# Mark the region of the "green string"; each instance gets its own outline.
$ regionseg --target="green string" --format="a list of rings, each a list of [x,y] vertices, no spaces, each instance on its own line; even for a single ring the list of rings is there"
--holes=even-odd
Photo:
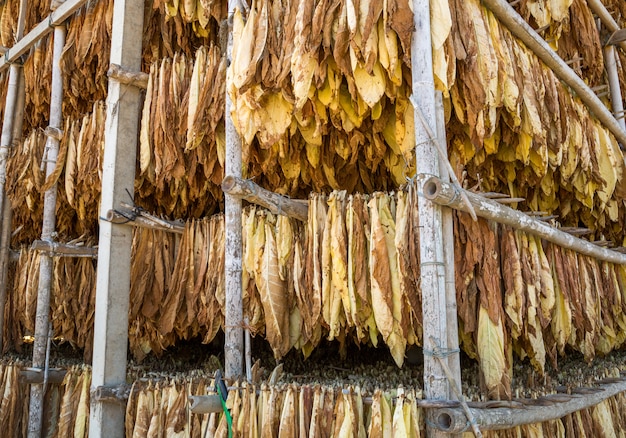
[[[220,385],[216,385],[216,387],[218,394],[220,398],[221,404],[226,417],[226,419],[228,430],[228,438],[232,438],[232,418],[228,408],[227,408],[224,394],[222,394],[220,387]]]

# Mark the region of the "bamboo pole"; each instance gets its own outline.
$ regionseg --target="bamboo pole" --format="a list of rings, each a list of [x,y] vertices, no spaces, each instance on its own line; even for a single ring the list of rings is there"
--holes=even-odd
[[[79,8],[88,0],[65,0],[61,5],[45,18],[26,35],[5,52],[4,56],[0,60],[0,71],[4,70],[11,65],[12,65],[38,41],[47,35],[52,32],[53,28],[62,24]]]
[[[442,365],[433,353],[436,347],[441,347],[442,351],[448,352],[448,347],[445,275],[445,266],[443,250],[442,217],[441,208],[420,196],[418,200],[420,231],[420,265],[422,300],[424,352],[424,396],[429,399],[448,399],[449,387]],[[432,56],[429,0],[412,0],[415,30],[412,36],[411,56],[412,78],[412,101],[416,107],[415,118],[417,188],[420,193],[425,180],[425,175],[439,175],[439,160],[437,146],[432,143],[429,132],[436,132],[435,91],[432,64]],[[442,436],[440,432],[427,421],[427,433],[429,437]],[[427,411],[427,419],[432,421],[432,411]]]
[[[582,395],[572,394],[571,400],[552,403],[547,407],[544,402],[534,405],[525,404],[522,408],[469,408],[470,413],[481,430],[496,430],[509,429],[521,425],[539,423],[557,419],[577,411],[590,408],[626,390],[626,380],[621,379],[620,381],[603,385],[595,391],[590,391]],[[437,423],[444,432],[449,433],[459,432],[467,428],[467,418],[465,412],[460,408],[442,408],[437,411]],[[549,400],[549,396],[544,399]]]
[[[126,383],[128,342],[128,327],[132,234],[133,228],[101,220],[99,224],[98,263],[97,269],[91,392],[96,395]],[[125,85],[113,78],[109,78],[107,95],[100,207],[100,212],[106,212],[117,207],[134,193],[135,169],[142,101],[141,89],[131,85]],[[140,0],[115,0],[113,7],[111,47],[108,63],[121,65],[132,71],[140,71],[142,59],[142,33],[144,26],[144,2]],[[124,437],[125,405],[94,397],[91,401],[89,420],[89,438]]]
[[[626,254],[606,248],[576,237],[549,225],[526,214],[474,193],[465,191],[478,216],[510,226],[521,231],[529,233],[551,242],[560,246],[603,261],[620,264],[626,264]],[[432,176],[424,184],[424,197],[440,205],[445,206],[467,212],[467,207],[460,199],[458,190],[462,190],[442,181],[438,178]]]
[[[590,88],[551,48],[505,0],[482,0],[485,5],[494,15],[504,25],[547,65],[559,79],[568,85],[568,90],[575,93],[604,126],[613,134],[622,145],[626,145],[626,133],[609,110]]]
[[[225,193],[225,292],[226,296],[225,313],[225,343],[224,347],[225,359],[225,378],[230,380],[239,378],[242,374],[244,353],[242,287],[242,201],[238,197]],[[241,141],[230,116],[232,104],[227,85],[226,90],[225,128],[226,137],[225,175],[241,178],[242,174],[242,156]],[[232,18],[239,5],[237,0],[228,0],[228,20],[229,24],[227,50],[228,66],[231,62],[233,46]]]
[[[9,80],[4,110],[2,132],[0,139],[0,211],[2,211],[5,198],[6,171],[7,161],[12,142],[13,126],[16,109],[17,98],[19,87],[20,77],[23,73],[22,67],[17,64],[12,64],[9,73]]]
[[[246,180],[232,175],[227,175],[222,182],[222,190],[226,193],[235,197],[244,199],[268,209],[274,214],[279,214],[294,218],[306,222],[308,219],[308,200],[301,200],[291,199],[284,196],[267,190],[262,188],[250,180]]]
[[[616,55],[616,50],[614,46],[604,46],[604,52],[605,66],[607,73],[609,83],[612,111],[622,129],[626,132],[626,122],[624,118],[624,110],[623,99],[619,79]],[[622,144],[622,146],[626,146],[626,144]]]
[[[453,218],[451,209],[442,209],[442,221],[443,243],[445,271],[446,308],[448,349],[452,351],[459,351],[448,356],[447,363],[450,373],[457,382],[461,382],[460,352],[459,347],[458,324],[458,315],[456,298],[455,275],[454,246]],[[447,148],[445,124],[445,118],[442,93],[438,91],[436,95],[437,139],[440,144],[442,150],[447,152]],[[449,182],[450,178],[448,168],[445,164],[440,163],[440,174],[443,181]],[[451,400],[456,399],[456,394],[454,390],[454,384],[449,381],[451,390],[448,395]]]
[[[3,350],[4,324],[4,311],[7,297],[8,279],[8,270],[11,260],[10,246],[11,242],[12,222],[12,206],[6,195],[3,182],[0,194],[2,209],[2,219],[0,235],[0,355]],[[11,143],[11,149],[21,140],[21,136],[25,101],[25,88],[23,70],[20,68],[15,110],[15,115],[13,125],[13,131]],[[24,4],[27,1],[23,0]]]
[[[0,354],[2,354],[4,346],[3,341],[4,334],[5,308],[7,297],[7,289],[8,269],[10,260],[9,253],[11,236],[12,210],[10,202],[5,202],[3,207],[0,237],[0,274],[1,278],[0,285]]]
[[[620,27],[608,11],[604,5],[601,0],[587,0],[587,3],[591,10],[597,15],[604,26],[612,33],[620,30]],[[626,41],[623,41],[616,44],[623,49],[622,50],[626,51]]]
[[[50,299],[53,269],[53,260],[50,256],[42,254],[40,258],[40,266],[37,301],[32,367],[37,368],[44,368],[46,361],[46,349],[49,332]],[[53,58],[49,126],[58,129],[62,128],[62,114],[63,80],[60,65],[60,61],[65,43],[66,30],[65,26],[57,26],[54,30]],[[41,436],[44,402],[44,386],[39,384],[31,385],[28,432],[28,438],[37,438]],[[44,193],[44,208],[41,240],[52,241],[56,226],[56,209],[57,185],[56,183]],[[46,163],[46,177],[54,171],[59,147],[59,140],[52,136],[48,136],[44,156]]]

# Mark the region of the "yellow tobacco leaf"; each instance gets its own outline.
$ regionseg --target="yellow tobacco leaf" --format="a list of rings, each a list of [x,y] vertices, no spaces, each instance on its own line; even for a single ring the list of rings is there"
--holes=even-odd
[[[288,438],[297,436],[297,421],[298,413],[296,410],[297,405],[296,398],[295,389],[293,385],[289,385],[285,393],[280,416],[280,422],[278,438]]]
[[[181,9],[180,7],[181,16],[185,22],[189,23],[194,21],[197,17],[196,8],[196,3],[200,3],[195,0],[183,0]]]
[[[257,108],[255,112],[255,124],[258,130],[257,137],[261,145],[270,146],[277,142],[285,133],[291,124],[293,109],[293,105],[284,98],[283,93],[279,92],[267,92],[257,98]]]
[[[386,88],[386,79],[381,64],[377,62],[374,64],[372,74],[368,73],[361,65],[357,65],[353,70],[354,80],[358,91],[361,97],[370,108],[373,108],[380,100],[384,95]]]
[[[185,150],[189,150],[193,149],[194,143],[195,137],[198,133],[193,132],[196,119],[196,115],[199,101],[198,102],[202,87],[202,82],[204,78],[204,73],[207,68],[207,51],[204,45],[197,50],[193,69],[189,86],[189,98],[187,112],[187,136]],[[146,101],[149,94],[147,90],[146,95]]]
[[[614,437],[618,436],[615,431],[615,427],[613,422],[613,418],[607,399],[592,408],[593,427],[598,436],[609,437]]]
[[[597,192],[597,195],[602,202],[601,209],[607,203],[612,196],[617,182],[621,176],[622,171],[624,164],[623,157],[618,145],[613,136],[608,133],[604,128],[596,124],[595,128],[596,141],[594,142],[596,147],[596,156],[598,163],[598,172],[605,181],[605,186]]]
[[[556,268],[553,261],[553,275],[555,279],[554,283],[555,289],[555,304],[554,313],[552,317],[552,333],[556,342],[559,353],[564,355],[564,349],[568,342],[572,331],[572,313],[569,301],[562,290],[559,282],[556,277]]]
[[[397,398],[392,419],[392,431],[393,437],[402,438],[409,438],[407,427],[404,416],[404,409],[405,397],[403,393],[400,393]]]
[[[545,322],[550,321],[555,303],[554,281],[551,272],[551,268],[539,237],[535,236],[529,236],[529,242],[531,251],[535,252],[539,262],[539,272],[541,288],[540,297],[540,304],[541,310]]]
[[[477,346],[481,371],[485,381],[488,391],[497,391],[506,375],[507,371],[505,356],[504,334],[502,320],[500,319],[496,325],[491,319],[486,308],[479,306],[478,325]]]
[[[342,403],[344,412],[343,413],[343,417],[340,423],[340,427],[338,432],[335,436],[338,438],[353,438],[359,430],[355,430],[354,426],[356,423],[355,413],[351,401],[351,394],[342,393],[342,402],[337,403]],[[339,419],[335,420],[338,421]]]

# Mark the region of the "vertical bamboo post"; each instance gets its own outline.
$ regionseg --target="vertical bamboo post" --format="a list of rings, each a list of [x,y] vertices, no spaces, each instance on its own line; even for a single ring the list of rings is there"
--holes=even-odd
[[[442,365],[433,353],[438,346],[445,352],[448,348],[446,304],[445,270],[442,228],[442,212],[440,207],[420,196],[418,200],[420,231],[420,265],[422,297],[424,357],[424,396],[429,399],[447,399],[449,392],[448,382]],[[431,132],[436,132],[435,91],[432,67],[432,56],[429,0],[413,0],[413,8],[415,29],[412,38],[411,54],[412,70],[412,99],[415,104],[416,167],[418,190],[421,194],[424,181],[428,176],[439,174],[439,160],[436,146],[432,144],[426,129],[422,125],[422,117],[418,114],[420,110]],[[431,414],[427,412],[427,433],[429,437],[441,436],[441,432],[429,425],[435,421]]]
[[[11,144],[11,139],[14,117],[16,110],[15,106],[18,89],[19,78],[23,71],[22,67],[16,63],[10,64],[9,75],[9,81],[5,101],[2,130],[0,138],[0,211],[3,211],[3,205],[5,197],[6,167],[8,155]],[[17,41],[21,40],[24,32],[27,4],[27,0],[21,0],[20,5],[17,30],[15,37]],[[0,333],[2,329],[0,326]]]
[[[4,335],[4,312],[6,301],[10,242],[12,214],[10,204],[6,199],[5,183],[6,179],[6,168],[9,150],[13,142],[21,134],[24,105],[24,91],[23,70],[19,64],[11,64],[9,72],[9,81],[5,103],[2,131],[0,138],[0,212],[2,212],[2,219],[0,239],[0,355],[4,347],[3,343]],[[24,32],[27,0],[21,0],[20,4],[16,37],[17,41],[21,40]]]
[[[0,355],[4,347],[3,341],[4,337],[4,325],[5,307],[7,298],[8,280],[8,269],[10,262],[10,250],[12,223],[12,205],[7,197],[6,201],[2,203],[2,219],[0,231]],[[12,138],[12,147],[15,147],[15,143],[19,142],[21,138],[25,100],[25,88],[23,70],[19,74],[19,82],[17,96]]]
[[[47,341],[49,333],[49,325],[50,301],[53,267],[53,258],[41,253],[37,299],[32,367],[37,368],[45,367]],[[62,129],[62,108],[63,86],[62,73],[60,69],[60,60],[65,43],[66,29],[64,25],[55,26],[53,37],[53,58],[50,109],[49,127]],[[44,389],[42,384],[31,384],[28,432],[28,438],[39,438],[41,434],[44,398]],[[41,240],[52,241],[56,225],[56,211],[57,183],[44,193],[44,208]],[[46,163],[46,175],[50,175],[54,171],[60,141],[52,136],[48,136],[43,159]]]
[[[126,382],[131,255],[132,227],[101,220],[100,224],[96,292],[91,390],[101,387],[114,387]],[[122,202],[129,202],[128,193],[134,193],[135,168],[142,100],[141,90],[137,86],[123,84],[114,78],[109,78],[106,111],[100,216],[105,216],[106,212],[119,207]],[[144,19],[144,0],[114,0],[110,63],[120,65],[129,71],[140,71],[142,63],[142,38]],[[91,404],[89,424],[89,437],[94,438],[124,437],[125,406],[107,400],[94,400]]]
[[[225,292],[226,296],[225,315],[225,343],[224,347],[225,361],[225,379],[234,379],[242,376],[244,348],[243,343],[242,274],[242,203],[241,199],[225,193]],[[230,115],[232,106],[227,84],[226,97],[225,122],[226,140],[225,176],[231,175],[242,178],[242,156],[241,141],[236,131]],[[232,17],[238,5],[238,0],[228,0],[228,20],[229,26],[227,52],[229,66],[232,60],[233,39],[232,28]]]
[[[457,351],[459,348],[458,325],[458,316],[456,296],[455,277],[454,244],[453,219],[452,214],[453,210],[450,208],[442,208],[442,225],[445,269],[445,285],[446,293],[447,333],[448,349]],[[435,96],[436,104],[437,132],[437,141],[439,141],[443,150],[447,152],[447,148],[445,122],[445,117],[441,92],[437,91]],[[448,356],[448,366],[452,376],[461,384],[460,351]],[[439,169],[442,180],[449,182],[450,178],[447,166],[440,162]],[[451,391],[449,394],[449,399],[456,399],[456,394],[452,389],[453,385],[450,385]]]
[[[607,73],[609,84],[611,100],[612,110],[616,118],[622,129],[626,131],[626,123],[624,117],[624,111],[623,98],[619,81],[617,61],[615,52],[616,50],[614,46],[610,45],[604,48],[605,62],[605,66]],[[621,145],[625,147],[626,145]]]

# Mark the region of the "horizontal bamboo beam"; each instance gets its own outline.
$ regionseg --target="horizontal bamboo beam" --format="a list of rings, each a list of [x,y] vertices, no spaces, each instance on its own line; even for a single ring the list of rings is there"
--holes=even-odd
[[[626,264],[626,255],[594,244],[571,235],[523,213],[461,188],[457,189],[450,184],[446,183],[435,177],[431,177],[424,183],[424,197],[440,205],[450,207],[467,213],[467,206],[461,199],[459,191],[463,190],[467,196],[477,215],[490,220],[507,225],[525,232],[535,235],[560,246],[603,261],[620,264]]]
[[[252,181],[239,178],[231,175],[227,175],[222,182],[222,190],[228,194],[259,205],[269,210],[273,213],[283,215],[297,219],[301,221],[307,221],[308,217],[308,201],[302,200],[291,199],[285,196],[263,189]]]
[[[481,430],[499,430],[512,428],[517,426],[555,420],[577,411],[590,408],[614,396],[626,391],[626,379],[617,379],[614,383],[605,384],[583,394],[571,394],[568,401],[559,401],[563,394],[555,394],[552,404],[549,396],[543,397],[540,404],[532,405],[527,404],[519,408],[489,408],[483,409],[469,408],[471,414]],[[437,410],[435,414],[436,423],[439,429],[448,433],[459,433],[467,429],[467,418],[465,412],[460,408],[443,408]]]
[[[88,247],[62,243],[41,240],[37,240],[32,243],[31,248],[32,250],[48,252],[50,256],[86,257],[96,258],[98,253],[98,249],[94,247]]]
[[[162,219],[148,213],[139,208],[123,203],[120,208],[108,211],[103,219],[116,224],[126,224],[134,226],[147,228],[182,234],[184,230],[184,224],[178,221],[171,221]]]
[[[219,395],[206,395],[204,396],[189,396],[188,399],[189,404],[189,408],[192,413],[199,414],[204,414],[221,412],[223,409]]]
[[[44,381],[44,371],[40,369],[30,368],[25,368],[20,371],[19,376],[23,383],[30,384],[42,384]],[[47,383],[52,384],[61,384],[67,372],[67,369],[55,368],[49,368],[48,371],[48,378]]]
[[[21,56],[25,53],[38,41],[50,33],[57,26],[61,24],[86,2],[86,0],[65,0],[58,8],[45,18],[34,28],[26,35],[6,51],[3,58],[0,59],[0,71],[4,70],[11,64],[17,62]]]
[[[559,56],[548,44],[505,0],[482,0],[484,5],[493,13],[500,22],[504,25],[549,67],[559,79],[569,86],[580,98],[587,107],[597,118],[617,139],[621,145],[626,145],[626,133],[611,112],[587,85]],[[596,2],[591,1],[590,5],[594,10],[593,3],[602,3],[598,1]]]

